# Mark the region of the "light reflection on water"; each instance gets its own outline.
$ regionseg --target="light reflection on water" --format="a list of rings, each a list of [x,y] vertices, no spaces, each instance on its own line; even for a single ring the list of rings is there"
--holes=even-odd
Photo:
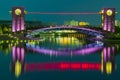
[[[23,41],[14,41],[16,42],[15,44],[12,40],[13,43],[7,41],[5,42],[0,42],[0,52],[5,53],[7,56],[11,51],[12,55],[11,53],[12,60],[11,63],[12,72],[14,72],[14,75],[19,78],[20,76],[21,75],[27,72],[29,72],[31,73],[35,71],[50,71],[59,70],[57,71],[72,70],[70,71],[74,70],[79,71],[84,70],[82,71],[90,70],[94,70],[99,71],[103,73],[110,74],[114,71],[116,67],[115,58],[115,53],[119,52],[119,45],[116,44],[112,45],[104,45],[104,43],[99,41],[88,42],[87,40],[75,37],[69,36],[70,37],[63,36],[65,37],[59,37],[49,38],[42,42],[38,41],[33,41],[35,40],[25,42]],[[52,61],[46,62],[41,62],[40,59],[39,60],[40,62],[27,62],[27,59],[26,61],[25,56],[29,55],[25,53],[33,52],[36,53],[32,55],[41,54],[56,56],[57,55],[62,57],[63,56],[70,56],[70,57],[75,55],[78,56],[95,54],[97,56],[95,53],[99,52],[101,53],[101,57],[99,62],[93,61],[95,62],[89,62],[91,61],[86,62],[80,60],[76,61],[71,61],[73,62],[68,61],[64,61],[62,60],[58,62],[55,61],[51,62]]]

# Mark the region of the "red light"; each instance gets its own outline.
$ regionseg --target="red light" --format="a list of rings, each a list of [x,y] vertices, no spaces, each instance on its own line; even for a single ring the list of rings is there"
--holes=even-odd
[[[101,65],[100,64],[96,64],[96,69],[101,69]]]
[[[72,65],[71,63],[71,68],[74,69],[80,69],[81,65],[79,64],[77,64],[73,63]]]
[[[60,66],[61,69],[67,69],[71,66],[67,63],[61,63]]]
[[[34,64],[30,64],[30,67],[29,67],[31,71],[34,70],[35,65]]]
[[[101,65],[98,63],[88,63],[84,62],[86,63],[74,62],[54,62],[50,63],[43,63],[33,64],[35,63],[30,64],[26,64],[26,65],[25,69],[28,70],[32,71],[33,69],[33,71],[36,70],[100,70]]]
[[[82,65],[82,69],[89,69],[89,68],[87,63],[83,63]]]
[[[95,67],[95,65],[93,64],[89,64],[89,68],[94,69]]]

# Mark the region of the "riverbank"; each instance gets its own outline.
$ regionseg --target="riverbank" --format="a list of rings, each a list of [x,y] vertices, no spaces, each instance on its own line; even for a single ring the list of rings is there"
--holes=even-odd
[[[115,39],[104,39],[103,41],[106,43],[111,43],[109,44],[114,43],[120,43],[120,38],[119,40]]]

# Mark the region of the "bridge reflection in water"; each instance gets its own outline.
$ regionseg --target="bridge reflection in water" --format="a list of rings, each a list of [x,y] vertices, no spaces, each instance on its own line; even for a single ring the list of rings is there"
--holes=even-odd
[[[80,61],[75,62],[71,61],[73,62],[68,61],[56,62],[44,62],[32,63],[25,61],[25,55],[27,56],[27,54],[25,54],[25,49],[26,48],[21,47],[23,48],[14,46],[12,48],[12,69],[16,77],[18,77],[24,72],[42,71],[46,71],[47,69],[47,71],[51,70],[49,71],[53,70],[51,71],[58,70],[58,71],[65,70],[72,70],[70,71],[74,70],[78,71],[83,70],[91,70],[89,71],[94,70],[96,71],[97,70],[102,72],[103,73],[111,74],[115,69],[115,64],[114,59],[115,61],[114,54],[114,47],[105,47],[100,49],[102,49],[101,56],[101,61],[97,62],[78,62]],[[30,47],[29,45],[26,46]],[[98,45],[97,47],[99,47]],[[41,49],[40,47],[39,49]],[[79,54],[81,54],[80,52]]]

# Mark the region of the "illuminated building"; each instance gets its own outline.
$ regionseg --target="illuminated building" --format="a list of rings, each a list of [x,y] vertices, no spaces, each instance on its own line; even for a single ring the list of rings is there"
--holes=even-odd
[[[79,22],[79,26],[86,26],[90,24],[87,22]]]

